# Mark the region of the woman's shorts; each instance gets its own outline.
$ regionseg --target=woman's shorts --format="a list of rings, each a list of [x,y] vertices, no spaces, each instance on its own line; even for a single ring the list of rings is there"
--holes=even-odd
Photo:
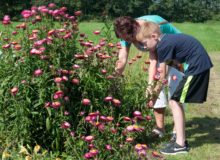
[[[171,99],[181,103],[202,103],[206,101],[208,89],[209,79],[210,74],[210,70],[207,70],[199,74],[191,76],[184,76],[182,80],[179,84],[171,98]]]

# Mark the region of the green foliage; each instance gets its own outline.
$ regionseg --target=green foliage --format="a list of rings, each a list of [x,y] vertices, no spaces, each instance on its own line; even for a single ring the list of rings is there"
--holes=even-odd
[[[133,144],[136,138],[140,138],[140,133],[146,133],[143,135],[148,135],[153,122],[146,118],[151,115],[151,110],[145,108],[147,99],[143,95],[145,87],[143,80],[131,81],[125,77],[115,77],[113,73],[119,45],[113,42],[112,33],[112,27],[110,21],[106,21],[103,29],[93,33],[100,39],[96,42],[92,42],[86,34],[79,31],[77,17],[73,18],[64,14],[62,9],[58,8],[58,13],[50,14],[46,13],[39,9],[34,16],[30,14],[28,18],[26,17],[23,22],[16,25],[8,23],[3,26],[0,38],[0,42],[2,46],[0,78],[0,139],[0,150],[14,149],[19,144],[28,148],[29,152],[24,156],[29,156],[33,158],[38,155],[32,154],[34,146],[37,144],[48,150],[56,151],[59,155],[64,152],[72,156],[76,159],[80,158],[87,152],[97,151],[101,153],[96,156],[100,159],[104,159],[107,157],[113,157],[118,159],[123,154],[129,150],[133,150]],[[86,142],[86,137],[90,135],[94,137],[93,143],[94,147],[89,147],[90,142]],[[142,116],[137,117],[132,114],[136,110],[142,110]],[[111,145],[113,151],[108,151],[104,146]],[[133,131],[126,131],[127,126],[133,127]],[[131,118],[128,122],[123,120],[124,116]],[[105,100],[106,96],[111,99]],[[30,13],[26,11],[26,16]],[[130,141],[126,140],[130,137]]]
[[[171,0],[162,0],[157,3],[155,3],[149,7],[149,13],[152,14],[156,14],[160,15],[165,18],[172,21],[182,22],[184,21],[199,22],[203,22],[211,18],[211,15],[213,12],[211,8],[211,7],[206,6],[209,5],[204,1],[194,0],[189,2],[188,0],[175,1]],[[214,5],[214,3],[211,4]]]

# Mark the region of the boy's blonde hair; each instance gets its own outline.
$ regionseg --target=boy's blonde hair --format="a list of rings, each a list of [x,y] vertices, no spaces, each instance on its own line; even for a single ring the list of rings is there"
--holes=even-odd
[[[142,41],[144,38],[148,38],[152,35],[151,34],[155,33],[159,35],[161,34],[160,29],[158,24],[151,22],[144,22],[140,27],[139,31],[136,36],[136,38],[138,41]]]

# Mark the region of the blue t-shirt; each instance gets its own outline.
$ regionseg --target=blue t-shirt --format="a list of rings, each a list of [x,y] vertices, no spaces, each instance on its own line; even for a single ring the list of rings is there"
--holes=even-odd
[[[161,25],[160,24],[160,29],[162,33],[168,33],[173,34],[182,33],[170,23],[166,23]],[[143,16],[135,19],[138,20],[143,20],[156,23],[158,24],[162,22],[163,22],[167,21],[161,17],[157,15],[145,15],[147,16]],[[120,41],[121,46],[125,47],[129,47],[131,44],[123,40]],[[142,46],[138,47],[141,51]]]
[[[164,34],[161,39],[158,43],[156,47],[156,52],[158,57],[158,61],[161,63],[166,62],[169,66],[169,63],[173,60],[177,61],[180,63],[184,63],[187,67],[185,71],[184,70],[185,75],[189,76],[190,75],[196,75],[205,71],[206,70],[210,69],[213,65],[206,51],[202,45],[198,40],[191,36],[184,34]]]

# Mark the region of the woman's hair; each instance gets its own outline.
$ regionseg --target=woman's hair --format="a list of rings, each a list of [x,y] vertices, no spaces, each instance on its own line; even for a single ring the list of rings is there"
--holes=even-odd
[[[114,24],[114,30],[117,38],[121,38],[125,40],[125,41],[132,42],[136,39],[136,36],[138,28],[140,27],[138,23],[134,18],[127,16],[121,16],[123,17],[119,17],[115,19]]]
[[[158,24],[151,22],[144,22],[141,26],[138,33],[137,32],[136,38],[139,42],[140,41],[144,39],[144,38],[148,38],[152,35],[150,34],[157,33],[159,35],[161,34],[160,29]]]

